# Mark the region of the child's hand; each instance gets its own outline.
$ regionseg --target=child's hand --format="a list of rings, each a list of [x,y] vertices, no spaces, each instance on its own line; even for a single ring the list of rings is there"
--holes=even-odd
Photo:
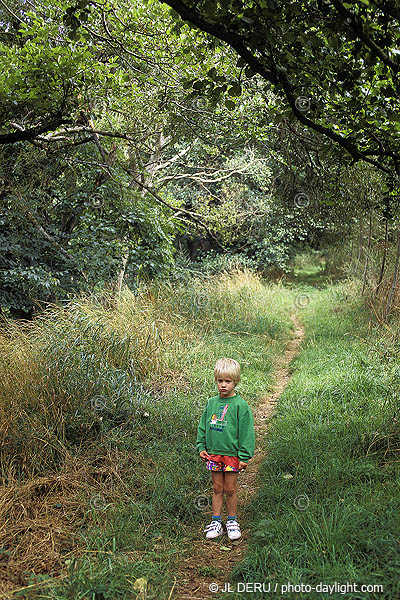
[[[240,461],[239,462],[239,471],[242,471],[246,469],[247,467],[247,463]]]
[[[209,456],[206,450],[202,450],[199,454],[200,458],[205,462],[209,460]]]

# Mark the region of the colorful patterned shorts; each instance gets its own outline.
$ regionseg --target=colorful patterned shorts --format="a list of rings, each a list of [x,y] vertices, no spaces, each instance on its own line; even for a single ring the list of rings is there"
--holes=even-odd
[[[211,471],[216,472],[239,472],[239,470],[236,466],[228,464],[226,464],[222,461],[218,461],[208,460],[206,464],[206,468]],[[235,459],[232,460],[233,457],[228,457],[226,458],[231,459],[230,462],[236,462],[236,460],[238,464],[238,459],[234,460]],[[222,455],[221,458],[223,458]]]

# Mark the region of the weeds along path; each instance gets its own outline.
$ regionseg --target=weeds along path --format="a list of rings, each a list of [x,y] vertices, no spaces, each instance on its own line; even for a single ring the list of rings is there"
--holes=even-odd
[[[198,532],[198,538],[192,542],[190,555],[181,562],[174,588],[169,596],[181,600],[203,600],[210,597],[216,600],[217,592],[210,584],[217,585],[220,591],[229,579],[230,572],[233,568],[244,556],[246,549],[246,543],[249,533],[244,519],[240,518],[243,524],[242,537],[238,542],[230,542],[225,534],[216,541],[206,541],[202,530]],[[304,330],[295,313],[290,317],[294,325],[294,331],[284,353],[278,362],[275,374],[275,382],[272,392],[261,400],[254,413],[254,418],[256,433],[256,448],[254,456],[245,472],[241,473],[238,480],[239,510],[241,514],[257,491],[256,478],[260,464],[266,457],[264,438],[272,415],[279,398],[285,389],[291,377],[290,364],[298,352],[299,346],[304,336]],[[207,513],[205,520],[210,517]]]

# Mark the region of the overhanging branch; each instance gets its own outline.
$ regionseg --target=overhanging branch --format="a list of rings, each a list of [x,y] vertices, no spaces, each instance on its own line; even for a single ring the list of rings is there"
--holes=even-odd
[[[296,95],[287,75],[286,69],[276,66],[268,69],[255,54],[246,47],[247,41],[244,36],[240,35],[228,28],[224,23],[210,23],[194,8],[189,7],[186,3],[179,0],[159,0],[173,8],[184,20],[193,24],[203,31],[229,44],[245,60],[252,70],[274,85],[279,85],[285,94],[288,103],[297,119],[307,127],[329,138],[345,149],[355,161],[362,160],[376,167],[389,175],[392,171],[383,164],[369,157],[370,152],[366,153],[360,151],[356,143],[348,137],[343,136],[320,124],[307,117],[296,105]]]
[[[331,3],[342,17],[347,20],[347,21],[354,32],[365,44],[371,51],[375,55],[381,59],[384,64],[385,64],[397,74],[400,70],[400,65],[392,60],[365,32],[361,20],[351,11],[347,10],[339,0],[330,0]]]
[[[30,141],[47,132],[54,131],[63,124],[70,124],[72,123],[71,119],[67,119],[64,117],[56,117],[41,125],[28,129],[24,129],[20,126],[16,132],[4,134],[0,134],[0,144],[12,144],[21,141]],[[16,127],[15,123],[13,127]]]

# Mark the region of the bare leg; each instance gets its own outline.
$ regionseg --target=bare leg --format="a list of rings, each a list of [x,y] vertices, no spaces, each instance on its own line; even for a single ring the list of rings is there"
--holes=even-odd
[[[224,492],[226,495],[226,501],[228,513],[228,516],[237,516],[237,483],[238,473],[234,472],[223,472],[224,478]]]
[[[221,515],[222,507],[223,503],[224,483],[224,472],[217,472],[211,471],[213,486],[213,492],[212,503],[213,515],[216,516]]]

